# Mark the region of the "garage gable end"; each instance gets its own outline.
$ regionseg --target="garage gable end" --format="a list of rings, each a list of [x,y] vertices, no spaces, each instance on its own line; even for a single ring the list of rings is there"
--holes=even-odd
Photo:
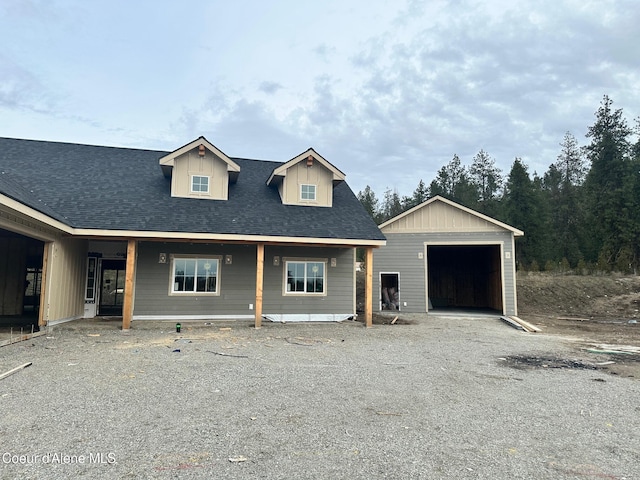
[[[516,236],[522,236],[523,232],[515,228],[475,211],[439,196],[436,196],[421,204],[378,226],[383,233],[411,233],[442,232],[499,232],[510,231]]]

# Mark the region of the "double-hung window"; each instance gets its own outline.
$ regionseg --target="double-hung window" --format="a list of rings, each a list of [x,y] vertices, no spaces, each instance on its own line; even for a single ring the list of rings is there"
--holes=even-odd
[[[286,294],[324,294],[326,290],[326,261],[296,261],[292,260],[286,262]]]
[[[219,294],[219,270],[220,258],[212,257],[173,257],[172,280],[171,294]]]

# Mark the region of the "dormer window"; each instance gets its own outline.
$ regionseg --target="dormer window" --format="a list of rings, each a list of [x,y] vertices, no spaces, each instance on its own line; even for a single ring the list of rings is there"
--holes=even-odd
[[[203,137],[199,138],[168,154],[159,159],[164,176],[171,179],[171,197],[193,198],[213,200],[228,200],[229,185],[237,182],[241,167]]]
[[[346,175],[312,149],[308,149],[307,151],[280,165],[275,168],[267,181],[267,185],[277,187],[282,203],[288,205],[298,205],[308,207],[332,207],[335,186],[344,181]]]
[[[314,201],[316,200],[316,185],[308,184],[302,184],[301,187],[301,192],[300,196],[301,200]]]
[[[207,176],[193,175],[191,183],[191,192],[196,193],[209,193],[209,177]]]

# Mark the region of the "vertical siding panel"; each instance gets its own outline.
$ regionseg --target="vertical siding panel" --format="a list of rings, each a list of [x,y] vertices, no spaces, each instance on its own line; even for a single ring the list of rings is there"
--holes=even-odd
[[[49,322],[70,319],[81,318],[84,312],[84,298],[85,274],[87,251],[87,240],[63,238],[53,242],[50,253],[47,283],[46,288],[45,320]]]

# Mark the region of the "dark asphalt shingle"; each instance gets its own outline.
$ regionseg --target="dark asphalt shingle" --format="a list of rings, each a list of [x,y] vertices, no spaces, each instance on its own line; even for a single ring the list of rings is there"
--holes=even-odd
[[[238,182],[229,186],[229,201],[170,197],[170,180],[163,176],[158,160],[170,152],[28,140],[0,138],[0,192],[49,216],[76,228],[254,235],[340,239],[384,240],[384,237],[345,182],[334,187],[333,208],[283,205],[276,188],[267,186],[266,182],[273,169],[285,162],[264,161],[232,158],[241,168]]]

